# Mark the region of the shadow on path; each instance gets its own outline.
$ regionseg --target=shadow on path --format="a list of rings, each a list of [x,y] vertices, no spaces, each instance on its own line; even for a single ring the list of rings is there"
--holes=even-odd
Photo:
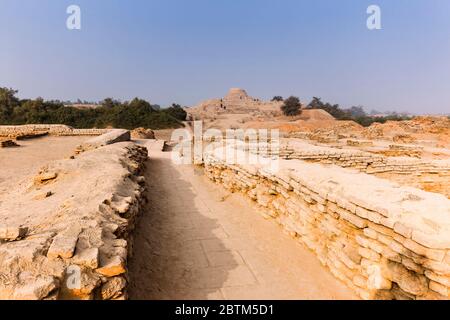
[[[219,240],[226,235],[215,219],[211,218],[212,214],[197,193],[191,184],[185,180],[171,162],[170,153],[151,153],[147,166],[148,204],[141,216],[134,234],[134,255],[130,260],[129,266],[130,282],[129,291],[130,299],[223,299],[220,289],[229,279],[229,271],[239,266],[230,251],[223,246]],[[216,246],[211,250],[205,250],[205,241],[212,241]]]

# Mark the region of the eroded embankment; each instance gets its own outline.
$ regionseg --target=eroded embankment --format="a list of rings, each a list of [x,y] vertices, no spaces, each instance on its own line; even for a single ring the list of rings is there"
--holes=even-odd
[[[205,155],[205,166],[207,174],[212,180],[233,191],[242,192],[257,202],[266,218],[272,218],[289,231],[291,236],[315,252],[322,263],[330,269],[332,273],[365,299],[448,299],[450,284],[450,200],[440,195],[408,187],[402,187],[392,182],[335,166],[325,166],[297,160],[279,160],[279,171],[270,171],[267,166],[226,164],[224,151],[220,148]],[[237,158],[246,159],[245,152],[236,151]]]
[[[126,299],[127,274],[126,263],[132,247],[130,235],[140,208],[144,201],[145,180],[141,173],[148,157],[146,149],[131,142],[120,142],[84,152],[70,159],[56,161],[42,168],[37,176],[30,178],[27,185],[23,184],[12,190],[0,205],[0,299]]]

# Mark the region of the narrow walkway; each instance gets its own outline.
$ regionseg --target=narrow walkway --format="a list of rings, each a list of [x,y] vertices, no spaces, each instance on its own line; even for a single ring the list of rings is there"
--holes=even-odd
[[[204,177],[202,169],[191,166],[177,166],[171,163],[170,153],[151,150],[147,176],[149,187],[149,207],[142,215],[135,234],[134,256],[130,261],[130,286],[129,291],[131,299],[296,299],[355,299],[355,295],[323,268],[313,254],[283,233],[282,229],[274,222],[265,220],[243,196],[226,193],[221,187],[214,184]]]

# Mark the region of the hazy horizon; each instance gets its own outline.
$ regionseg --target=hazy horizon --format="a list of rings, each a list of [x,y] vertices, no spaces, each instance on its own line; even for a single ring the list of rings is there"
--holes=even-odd
[[[0,35],[2,39],[0,54],[0,87],[10,87],[19,91],[19,98],[35,98],[40,96],[46,99],[99,101],[107,97],[126,100],[139,96],[163,107],[175,103],[191,107],[205,100],[224,96],[231,87],[242,87],[252,96],[267,100],[276,95],[286,96],[297,95],[304,102],[309,102],[313,96],[321,97],[323,101],[340,104],[344,108],[361,105],[368,110],[407,112],[418,114],[450,114],[450,108],[450,2],[445,0],[410,0],[386,1],[346,0],[342,1],[254,0],[237,1],[179,0],[126,1],[48,0],[0,0]],[[82,30],[67,30],[66,25],[66,9],[71,3],[81,7]],[[366,9],[372,3],[381,7],[382,30],[368,30]]]

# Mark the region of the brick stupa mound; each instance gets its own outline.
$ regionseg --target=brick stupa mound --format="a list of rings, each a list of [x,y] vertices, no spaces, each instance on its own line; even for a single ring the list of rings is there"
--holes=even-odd
[[[187,108],[188,115],[192,119],[202,119],[213,118],[223,114],[248,114],[255,113],[259,115],[281,115],[280,108],[283,102],[265,102],[253,97],[249,96],[245,90],[237,88],[232,88],[224,98],[207,100],[192,108]]]
[[[206,128],[215,128],[223,130],[227,129],[248,128],[262,128],[279,129],[284,132],[300,131],[304,129],[313,130],[324,126],[329,127],[335,125],[336,121],[330,114],[323,110],[303,110],[301,115],[297,117],[287,117],[282,115],[281,108],[284,102],[276,101],[264,101],[249,95],[245,90],[238,88],[232,88],[225,97],[216,99],[207,100],[194,107],[186,108],[189,120],[203,120]]]

